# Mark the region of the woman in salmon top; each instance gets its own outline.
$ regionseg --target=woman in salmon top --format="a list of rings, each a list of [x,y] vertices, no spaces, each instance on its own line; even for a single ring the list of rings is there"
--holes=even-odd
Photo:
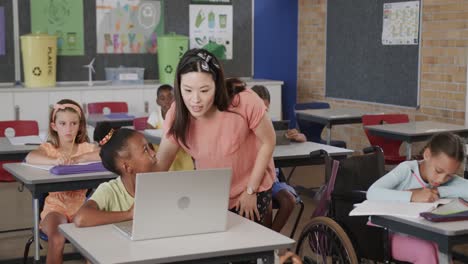
[[[272,123],[267,114],[267,110],[261,99],[253,92],[242,86],[226,86],[223,70],[221,65],[215,56],[203,49],[193,49],[186,52],[181,59],[177,68],[175,84],[175,100],[168,112],[164,124],[164,134],[157,155],[159,170],[167,170],[171,164],[179,148],[183,149],[194,158],[197,169],[225,168],[232,168],[232,179],[230,193],[229,209],[247,218],[261,223],[271,201],[271,188],[274,181],[275,173],[272,155],[275,144],[275,134]]]

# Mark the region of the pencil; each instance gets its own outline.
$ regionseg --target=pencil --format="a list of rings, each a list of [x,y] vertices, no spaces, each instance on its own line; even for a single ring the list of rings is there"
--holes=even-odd
[[[422,181],[415,173],[413,170],[414,169],[410,169],[412,176],[414,176],[418,182],[419,182],[423,189],[426,189],[426,186]]]

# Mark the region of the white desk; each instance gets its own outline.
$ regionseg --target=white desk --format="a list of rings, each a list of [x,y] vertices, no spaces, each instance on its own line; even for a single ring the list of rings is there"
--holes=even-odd
[[[307,120],[327,126],[327,144],[330,145],[331,137],[331,130],[333,125],[348,124],[361,123],[363,114],[368,114],[367,112],[357,109],[340,108],[342,109],[317,109],[297,110],[295,111],[298,117],[300,116],[303,119]]]
[[[451,263],[451,250],[453,245],[460,244],[468,242],[468,221],[462,221],[439,223],[434,223],[421,218],[407,218],[391,216],[371,216],[371,222],[374,224],[385,227],[393,231],[406,234],[426,240],[432,241],[438,244],[439,252],[439,264],[446,264]]]
[[[451,132],[459,135],[463,137],[468,137],[468,128],[464,126],[430,121],[420,121],[418,122],[414,122],[393,124],[389,124],[366,126],[365,127],[372,135],[384,137],[386,138],[404,141],[406,145],[406,156],[408,160],[411,159],[411,142],[424,141],[430,138],[434,134],[442,132]]]
[[[5,170],[11,173],[16,180],[23,183],[26,188],[31,192],[33,199],[34,230],[35,248],[35,262],[40,260],[39,251],[39,197],[44,194],[49,192],[86,189],[97,187],[101,183],[117,177],[116,175],[110,172],[87,173],[83,174],[61,175],[54,175],[49,173],[49,171],[35,168],[19,163],[3,164]]]
[[[12,145],[8,139],[4,137],[0,137],[0,161],[13,160],[21,160],[25,158],[25,157],[29,152],[38,148],[38,145]]]
[[[294,244],[294,240],[228,211],[228,227],[226,232],[147,240],[141,241],[131,241],[111,225],[83,228],[78,228],[73,224],[59,225],[60,232],[89,260],[94,263],[220,263],[261,258],[267,261],[263,263],[273,263],[273,251],[276,249],[289,247]]]

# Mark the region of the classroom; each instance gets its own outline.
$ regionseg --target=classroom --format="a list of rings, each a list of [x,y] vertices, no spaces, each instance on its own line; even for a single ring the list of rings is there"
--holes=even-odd
[[[4,211],[0,225],[0,263],[404,263],[468,263],[468,170],[465,156],[468,133],[467,109],[468,49],[468,3],[464,0],[297,0],[279,1],[257,0],[0,0],[0,206]],[[110,202],[110,194],[120,205]]]

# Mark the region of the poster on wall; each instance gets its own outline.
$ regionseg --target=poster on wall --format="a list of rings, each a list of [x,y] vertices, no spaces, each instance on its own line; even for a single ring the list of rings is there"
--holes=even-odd
[[[5,44],[6,46],[5,39],[5,18],[4,7],[2,6],[0,6],[0,55],[5,55],[6,53],[6,49]]]
[[[58,1],[54,0],[35,0],[31,2],[31,32],[37,32],[46,33],[52,35],[57,35],[57,55],[69,56],[84,55],[84,40],[83,7],[83,0],[62,0]]]
[[[137,54],[148,53],[155,54],[157,51],[157,37],[164,33],[164,24],[163,1],[137,0],[96,0],[96,21],[97,43],[97,53],[110,54],[126,54],[130,53]]]
[[[419,41],[419,1],[412,1],[408,2],[384,3],[383,20],[382,43],[384,45],[417,45]]]
[[[190,48],[203,48],[208,50],[214,54],[217,58],[227,60],[232,59],[233,41],[233,10],[232,5],[199,5],[191,4],[189,10],[189,19],[190,23],[189,28]]]

